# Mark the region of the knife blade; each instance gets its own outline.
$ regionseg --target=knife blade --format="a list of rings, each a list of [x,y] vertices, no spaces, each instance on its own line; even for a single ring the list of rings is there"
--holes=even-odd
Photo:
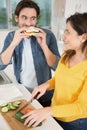
[[[32,103],[33,100],[37,98],[37,97],[40,92],[38,92],[35,97],[32,98],[28,101],[21,107],[19,108],[17,112],[21,111],[22,110],[28,105],[31,103]]]
[[[31,98],[30,100],[26,102],[23,106],[19,108],[17,112],[21,111],[22,110],[28,105],[32,102]]]

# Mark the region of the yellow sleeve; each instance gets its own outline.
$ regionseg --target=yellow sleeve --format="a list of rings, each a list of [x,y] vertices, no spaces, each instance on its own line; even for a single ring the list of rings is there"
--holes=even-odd
[[[55,88],[55,77],[53,77],[49,80],[47,81],[51,84],[50,85],[49,91],[50,90]]]
[[[81,90],[79,90],[79,93],[77,98],[73,103],[61,105],[52,106],[53,112],[53,116],[56,117],[60,118],[63,117],[67,117],[65,118],[70,117],[81,115],[84,115],[85,112],[87,115],[87,77],[83,85],[82,86]]]

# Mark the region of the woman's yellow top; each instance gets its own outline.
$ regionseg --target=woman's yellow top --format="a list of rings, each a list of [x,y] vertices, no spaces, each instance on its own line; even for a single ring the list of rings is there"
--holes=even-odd
[[[60,60],[57,68],[55,72],[55,74],[53,78],[49,80],[50,84],[50,89],[54,89],[54,94],[52,99],[52,103],[51,105],[53,109],[53,116],[57,118],[56,119],[66,122],[72,121],[81,118],[87,118],[87,61],[84,61],[70,68],[69,68],[67,64],[66,65],[61,62],[61,60]]]

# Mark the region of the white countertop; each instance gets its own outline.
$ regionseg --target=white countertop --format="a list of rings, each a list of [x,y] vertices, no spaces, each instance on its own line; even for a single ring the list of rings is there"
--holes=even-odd
[[[9,68],[7,69],[3,72],[7,72],[6,73],[13,82],[13,84],[15,84],[22,93],[23,95],[24,96],[20,98],[23,99],[29,100],[31,96],[31,93],[23,86],[17,83],[13,74],[12,66],[9,66],[11,67],[7,67]],[[34,130],[63,130],[59,124],[51,117],[48,117],[45,122],[44,122],[42,126],[34,128],[36,129]],[[8,125],[4,120],[2,116],[0,114],[0,130],[11,130]],[[41,108],[42,107],[40,103],[36,100],[35,99],[32,103],[32,105],[36,108]]]
[[[63,130],[58,124],[52,117],[48,117],[45,122],[44,122],[42,126],[34,128],[36,129],[34,130]],[[23,96],[20,98],[23,99],[29,100],[31,96],[31,94],[26,88],[19,84],[15,84],[18,89],[22,92]],[[0,116],[0,130],[11,130],[8,125],[5,121],[1,115]],[[36,108],[41,108],[42,107],[38,101],[36,100],[35,99],[32,103],[32,105]]]

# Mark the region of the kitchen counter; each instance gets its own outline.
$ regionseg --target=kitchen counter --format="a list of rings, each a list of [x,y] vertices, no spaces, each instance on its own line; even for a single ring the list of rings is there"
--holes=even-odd
[[[60,126],[53,118],[49,116],[43,124],[42,126],[34,128],[36,129],[34,130],[63,130]],[[21,85],[17,84],[15,84],[20,91],[22,92],[23,96],[23,97],[20,98],[22,99],[29,100],[31,96],[31,94],[26,88]],[[11,130],[11,129],[5,121],[3,117],[0,115],[0,121],[1,119],[0,126],[0,130]],[[32,105],[36,108],[41,108],[42,107],[38,101],[36,100],[35,99],[32,103]],[[1,129],[2,128],[4,129]]]
[[[16,85],[18,89],[22,92],[23,96],[23,97],[20,98],[22,99],[29,100],[31,96],[31,94],[24,86],[17,83],[13,74],[13,71],[12,66],[9,66],[8,68],[4,70],[4,71],[12,81],[14,85],[15,84]],[[34,128],[36,129],[34,130],[63,130],[59,124],[50,116],[49,116],[43,124],[42,126]],[[11,129],[5,121],[3,117],[0,115],[0,130],[11,130]],[[36,100],[35,99],[32,103],[32,105],[36,108],[41,108],[42,107],[40,103]]]

